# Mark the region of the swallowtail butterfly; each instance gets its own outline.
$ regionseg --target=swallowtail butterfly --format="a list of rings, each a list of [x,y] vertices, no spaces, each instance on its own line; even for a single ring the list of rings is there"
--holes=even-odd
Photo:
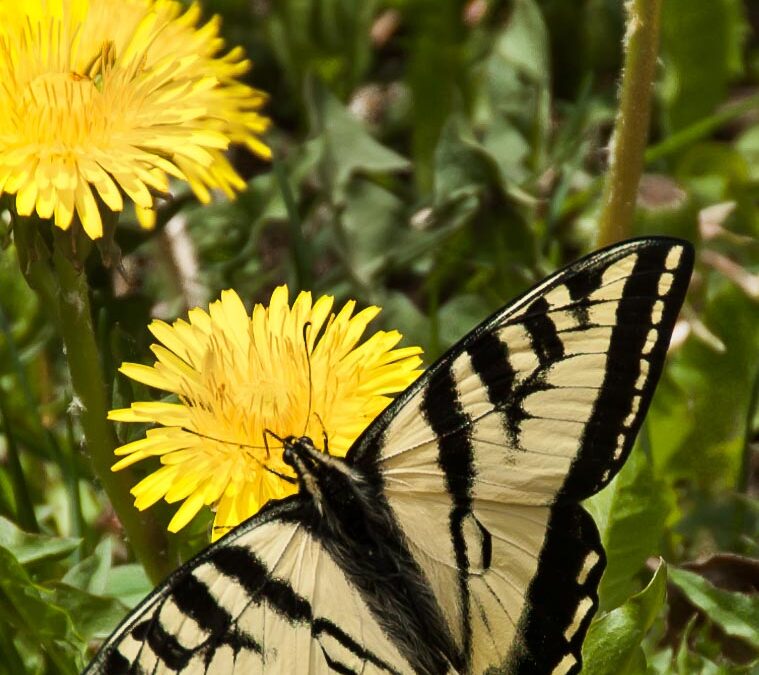
[[[85,673],[236,673],[519,673],[564,675],[581,671],[581,645],[597,604],[597,587],[606,561],[595,524],[579,502],[603,489],[624,464],[652,397],[692,269],[694,252],[686,241],[648,237],[619,244],[593,254],[556,273],[502,309],[467,335],[389,406],[360,436],[343,460],[318,451],[308,437],[287,437],[283,456],[298,475],[299,493],[271,504],[176,571],[123,621]]]

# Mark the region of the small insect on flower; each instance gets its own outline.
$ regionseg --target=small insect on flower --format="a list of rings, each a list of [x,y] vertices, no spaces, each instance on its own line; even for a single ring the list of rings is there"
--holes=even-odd
[[[310,293],[301,292],[290,308],[286,285],[274,290],[268,308],[258,303],[249,316],[239,296],[229,289],[205,311],[196,308],[189,312],[189,321],[179,319],[171,325],[156,320],[148,327],[159,342],[151,347],[157,361],[151,366],[124,362],[120,372],[139,382],[175,394],[179,402],[134,402],[129,409],[112,410],[109,419],[122,422],[155,423],[158,427],[148,430],[146,437],[118,448],[116,454],[124,457],[112,467],[115,471],[152,456],[159,456],[162,466],[131,489],[140,511],[164,498],[168,503],[183,502],[168,526],[172,533],[181,529],[206,505],[216,506],[213,540],[258,511],[267,502],[296,492],[293,470],[283,461],[281,438],[306,435],[318,442],[326,439],[330,453],[342,457],[361,432],[390,402],[389,395],[403,390],[419,376],[420,347],[395,348],[402,336],[398,331],[378,331],[359,345],[362,336],[380,308],[371,306],[354,315],[355,301],[349,301],[335,315],[332,296],[322,296],[314,304]]]
[[[239,48],[222,55],[218,16],[199,27],[200,9],[195,3],[187,10],[177,0],[28,0],[20,3],[0,3],[0,193],[14,194],[17,215],[52,218],[57,227],[68,230],[76,216],[90,239],[103,236],[101,209],[119,212],[124,209],[124,196],[133,201],[144,226],[151,226],[155,193],[168,193],[170,176],[188,182],[199,200],[208,202],[211,189],[220,189],[230,196],[245,185],[223,154],[230,143],[240,143],[264,158],[271,154],[260,138],[270,121],[258,113],[266,96],[237,79],[250,67]]]

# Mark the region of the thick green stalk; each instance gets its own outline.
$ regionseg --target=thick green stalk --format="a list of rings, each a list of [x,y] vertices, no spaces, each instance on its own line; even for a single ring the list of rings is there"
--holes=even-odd
[[[597,242],[599,246],[608,245],[631,236],[638,186],[644,163],[644,156],[649,129],[652,89],[656,68],[659,38],[661,0],[629,0],[626,4],[627,14],[627,27],[625,39],[625,52],[620,101],[610,147],[610,162],[603,193]]]
[[[54,247],[53,262],[59,287],[57,299],[60,323],[76,403],[79,408],[80,421],[87,446],[87,451],[96,474],[107,494],[135,553],[151,579],[156,582],[164,578],[174,567],[168,557],[166,534],[151,515],[139,512],[134,506],[129,490],[135,480],[129,471],[111,472],[111,466],[114,462],[115,438],[110,424],[106,418],[109,406],[91,315],[86,277],[82,271],[76,269],[59,245]]]

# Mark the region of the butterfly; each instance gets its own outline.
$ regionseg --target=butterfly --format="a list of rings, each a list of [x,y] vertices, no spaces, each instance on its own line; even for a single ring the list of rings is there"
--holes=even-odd
[[[595,523],[579,503],[604,488],[624,464],[651,400],[693,266],[693,248],[685,241],[658,237],[633,240],[593,253],[548,278],[494,314],[448,351],[374,420],[342,459],[319,451],[308,436],[283,438],[283,458],[297,473],[298,493],[269,505],[176,571],[131,613],[107,641],[84,673],[478,673],[578,674],[583,640],[598,603],[597,589],[606,561]]]

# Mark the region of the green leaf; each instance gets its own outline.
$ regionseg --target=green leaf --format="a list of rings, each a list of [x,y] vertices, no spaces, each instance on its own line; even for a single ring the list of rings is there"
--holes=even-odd
[[[461,293],[444,304],[439,311],[440,339],[441,343],[446,346],[453,344],[491,313],[493,309],[481,295]]]
[[[637,446],[633,451],[624,467],[606,489],[586,502],[586,506],[596,521],[607,556],[607,566],[599,586],[600,611],[608,611],[618,606],[639,587],[636,578],[648,558],[659,553],[662,536],[669,515],[674,508],[674,495],[668,485],[654,476],[653,469],[642,447]]]
[[[727,634],[745,640],[759,650],[759,596],[723,590],[716,587],[700,575],[683,569],[671,568],[670,573],[670,580],[681,589],[692,603],[703,611],[711,621],[718,625]]]
[[[20,529],[12,522],[0,516],[0,547],[8,549],[19,562],[24,565],[38,561],[64,558],[75,550],[81,543],[81,539],[54,537],[27,533]]]
[[[111,566],[112,548],[111,538],[105,538],[98,545],[92,554],[68,570],[62,580],[65,583],[82,590],[97,594],[103,594]]]
[[[136,563],[114,567],[110,569],[103,595],[110,596],[116,598],[129,608],[133,608],[153,589],[153,585],[148,579],[142,566]]]
[[[652,579],[644,590],[628,599],[623,605],[593,621],[589,629],[583,648],[583,675],[637,675],[645,670],[645,658],[640,644],[664,604],[666,595],[667,569],[665,562],[661,561]]]
[[[531,159],[534,167],[543,166],[548,129],[550,122],[550,99],[549,38],[540,8],[533,0],[521,0],[514,4],[514,9],[504,28],[495,38],[492,51],[485,63],[486,84],[482,115],[485,110],[492,125],[485,138],[485,143],[492,151],[505,176],[520,181],[526,174],[526,162]],[[500,154],[506,150],[515,154]]]
[[[712,277],[701,320],[726,346],[725,352],[716,353],[713,348],[696,339],[690,338],[672,361],[658,389],[648,416],[654,462],[658,475],[665,475],[670,483],[686,481],[699,488],[712,490],[735,485],[740,474],[748,405],[754,378],[759,369],[759,312],[756,304],[739,289],[726,280]],[[714,386],[719,382],[726,386]]]
[[[503,61],[509,64],[519,73],[536,82],[547,82],[549,77],[548,56],[548,36],[542,14],[537,4],[532,0],[520,0],[514,4],[513,12],[504,31],[497,38],[495,50]]]
[[[419,191],[425,198],[434,187],[433,164],[435,151],[442,129],[458,102],[457,97],[464,82],[464,48],[466,36],[461,20],[462,3],[458,0],[415,0],[407,5],[410,25],[414,28],[408,40],[410,49],[407,80],[413,104],[411,109],[413,169]]]
[[[673,659],[671,647],[664,651],[670,656],[665,669],[657,668],[657,672],[662,672],[666,675],[690,675],[695,672],[701,675],[756,675],[759,661],[755,659],[753,663],[735,664],[720,656],[719,648],[713,645],[708,655],[703,653],[704,645],[703,640],[704,634],[709,632],[708,627],[698,621],[694,615],[684,630],[679,647]],[[715,657],[719,658],[720,663],[716,663],[713,659]]]
[[[403,326],[403,345],[423,345],[427,343],[429,335],[429,325],[427,319],[411,301],[405,293],[389,291],[377,297],[377,303],[383,308],[381,318],[385,326]]]
[[[329,188],[336,203],[342,203],[346,184],[351,176],[359,172],[392,172],[407,169],[410,165],[405,158],[382,145],[371,136],[358,119],[354,116],[316,79],[312,79],[308,88],[308,101],[312,116],[311,124],[313,133],[320,146],[321,170],[328,176]]]
[[[465,195],[476,194],[489,186],[497,186],[502,183],[498,166],[491,155],[477,142],[465,119],[457,116],[450,119],[443,130],[435,152],[435,202],[438,204],[457,199]]]
[[[57,673],[75,675],[83,664],[80,663],[81,642],[77,639],[72,620],[66,611],[55,603],[55,596],[51,591],[33,582],[19,562],[8,550],[0,547],[0,630],[18,632],[27,642],[31,642],[55,664]]]
[[[742,69],[740,54],[747,27],[740,0],[711,0],[707,2],[694,2],[690,0],[668,0],[662,6],[662,50],[665,78],[661,89],[666,120],[670,131],[676,131],[710,114],[726,98],[728,81]]]
[[[55,603],[66,611],[71,619],[77,633],[85,642],[95,638],[108,636],[129,611],[129,607],[116,598],[98,596],[64,583],[57,582],[50,585]]]
[[[749,174],[748,179],[755,183],[759,182],[759,125],[755,125],[750,127],[736,140],[735,147],[737,151],[741,153],[748,167]]]
[[[398,241],[405,234],[404,221],[404,205],[393,193],[376,184],[364,179],[357,178],[350,181],[345,192],[346,204],[342,217],[343,230],[346,237],[343,248],[343,256],[354,275],[365,284],[369,284],[392,256]]]
[[[289,79],[293,91],[300,93],[302,80],[306,72],[314,72],[343,96],[347,96],[354,88],[369,65],[372,45],[369,34],[370,28],[376,14],[376,0],[367,0],[363,2],[346,2],[342,0],[288,0],[273,4],[268,14],[269,47],[276,55]]]

